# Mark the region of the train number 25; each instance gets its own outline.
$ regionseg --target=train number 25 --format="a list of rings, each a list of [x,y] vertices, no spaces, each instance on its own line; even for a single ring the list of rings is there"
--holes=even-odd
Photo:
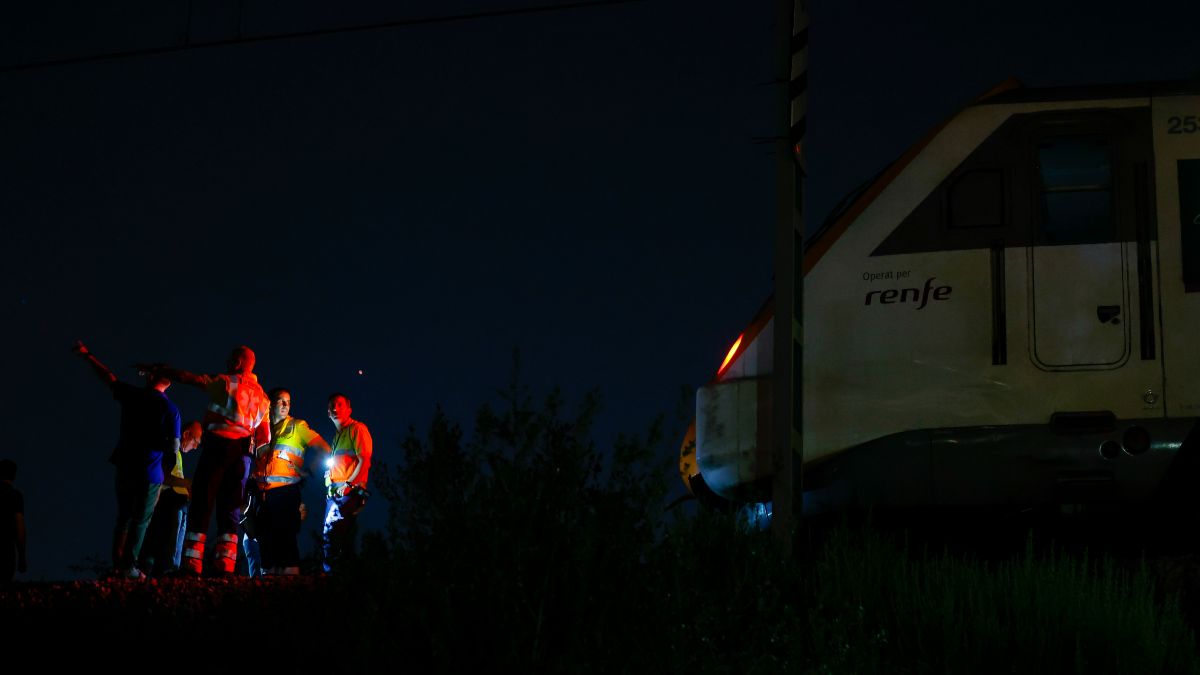
[[[1200,132],[1200,127],[1197,116],[1187,116],[1181,117],[1177,116],[1173,116],[1168,119],[1168,134],[1193,133]]]

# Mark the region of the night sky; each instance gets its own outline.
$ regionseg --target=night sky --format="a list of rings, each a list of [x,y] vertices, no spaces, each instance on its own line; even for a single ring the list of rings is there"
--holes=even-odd
[[[606,399],[598,439],[643,430],[657,414],[674,415],[682,388],[703,384],[770,290],[775,201],[771,147],[753,141],[776,134],[774,3],[645,2],[209,48],[0,73],[0,220],[3,236],[4,455],[18,462],[30,539],[28,580],[72,578],[87,557],[106,560],[115,508],[108,454],[117,438],[118,406],[70,347],[80,337],[123,379],[136,380],[133,361],[161,361],[198,372],[220,372],[230,347],[245,343],[256,349],[262,384],[292,389],[295,413],[328,438],[334,430],[323,410],[328,392],[344,390],[374,435],[376,462],[395,463],[408,426],[425,427],[438,404],[463,423],[510,378],[513,348],[522,352],[523,380],[541,393],[559,384],[571,398],[598,386]],[[838,200],[957,108],[1010,75],[1032,86],[1200,77],[1200,2],[1143,2],[1120,10],[1066,3],[984,2],[825,2],[811,5],[807,229],[814,229]],[[186,35],[187,2],[47,2],[0,10],[0,66],[175,45]],[[526,6],[497,0],[350,4],[232,1],[191,3],[190,43]],[[188,420],[202,414],[200,391],[175,384],[168,392]],[[381,527],[386,506],[380,499],[363,514],[366,527]],[[320,509],[319,487],[309,484],[305,501]]]

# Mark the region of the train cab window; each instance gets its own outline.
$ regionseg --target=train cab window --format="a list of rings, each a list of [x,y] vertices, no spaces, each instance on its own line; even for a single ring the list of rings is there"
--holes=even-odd
[[[1004,227],[1004,176],[1002,170],[968,170],[948,185],[947,196],[947,225],[952,228]]]
[[[1060,137],[1043,139],[1038,146],[1038,167],[1041,184],[1041,224],[1037,238],[1039,244],[1056,245],[1106,242],[1115,240],[1115,221],[1113,215],[1112,165],[1110,144],[1103,138],[1090,137]]]
[[[1181,227],[1181,243],[1183,280],[1187,292],[1200,292],[1200,159],[1186,159],[1177,161]]]

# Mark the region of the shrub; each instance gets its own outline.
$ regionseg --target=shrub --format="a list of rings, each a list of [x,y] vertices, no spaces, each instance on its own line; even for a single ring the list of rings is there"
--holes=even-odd
[[[439,410],[423,436],[412,432],[404,442],[405,464],[378,472],[377,488],[389,501],[389,543],[364,560],[363,574],[354,585],[367,611],[364,653],[382,657],[381,646],[442,672],[510,668],[547,672],[812,672],[816,673],[969,672],[1196,672],[1194,640],[1173,599],[1156,605],[1153,579],[1145,572],[1053,552],[1036,556],[1031,542],[1024,557],[987,562],[950,554],[914,556],[895,540],[868,528],[839,528],[800,559],[782,558],[769,533],[752,530],[733,514],[701,513],[693,517],[664,518],[661,511],[668,457],[657,425],[644,435],[621,437],[611,449],[599,449],[590,436],[601,399],[590,393],[569,416],[560,393],[551,393],[536,407],[527,391],[514,385],[503,393],[499,410],[484,405],[469,437]]]
[[[581,654],[603,654],[623,644],[637,628],[631,611],[652,588],[646,586],[645,556],[660,532],[665,466],[655,466],[654,452],[661,437],[658,423],[642,436],[621,436],[610,450],[600,451],[590,436],[601,398],[595,392],[585,396],[575,412],[567,416],[562,395],[554,391],[537,406],[522,387],[515,385],[503,393],[500,410],[485,405],[477,415],[473,434],[466,440],[460,428],[439,410],[423,437],[411,432],[403,443],[405,463],[376,473],[376,489],[389,500],[389,565],[375,568],[387,600],[373,604],[373,625],[404,628],[402,639],[409,654],[449,672],[471,667],[535,667],[556,671],[579,668]]]

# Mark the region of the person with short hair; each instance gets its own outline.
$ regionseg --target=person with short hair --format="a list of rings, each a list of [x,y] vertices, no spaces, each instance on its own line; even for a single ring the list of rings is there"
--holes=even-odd
[[[24,501],[22,493],[14,487],[17,465],[11,459],[0,460],[0,585],[11,583],[15,573],[23,573],[27,572],[26,535],[24,513]]]
[[[259,564],[263,575],[291,576],[299,574],[300,555],[297,540],[303,514],[302,488],[305,476],[311,474],[311,469],[306,467],[306,456],[312,447],[327,455],[331,452],[329,444],[303,420],[291,416],[292,396],[287,388],[274,388],[269,393],[272,442],[257,459],[253,474],[257,504],[254,527],[259,550]],[[252,563],[250,549],[246,548],[248,563]]]
[[[180,446],[180,412],[165,394],[171,382],[152,368],[139,368],[146,379],[145,386],[140,388],[121,381],[101,362],[94,356],[81,340],[72,349],[87,362],[98,378],[110,388],[114,397],[121,405],[121,420],[118,442],[108,461],[116,465],[115,488],[117,499],[117,517],[113,532],[112,551],[114,575],[140,579],[146,576],[137,566],[145,534],[158,500],[163,478],[162,460],[164,453],[174,453]]]
[[[205,415],[201,451],[192,486],[192,503],[188,512],[187,532],[181,570],[199,577],[204,571],[204,559],[208,529],[215,507],[217,538],[212,574],[228,576],[234,574],[238,549],[238,526],[252,456],[258,448],[269,442],[269,427],[265,422],[270,404],[253,371],[256,361],[255,353],[247,345],[233,348],[228,358],[225,373],[209,375],[198,374],[160,365],[155,369],[168,379],[201,388],[209,397],[208,411]]]
[[[352,409],[349,397],[341,393],[333,393],[328,400],[328,414],[336,430],[327,464],[325,479],[327,497],[322,542],[323,568],[326,573],[332,573],[346,556],[353,554],[357,515],[364,508],[368,496],[367,485],[373,447],[372,438],[366,425],[351,418]]]

